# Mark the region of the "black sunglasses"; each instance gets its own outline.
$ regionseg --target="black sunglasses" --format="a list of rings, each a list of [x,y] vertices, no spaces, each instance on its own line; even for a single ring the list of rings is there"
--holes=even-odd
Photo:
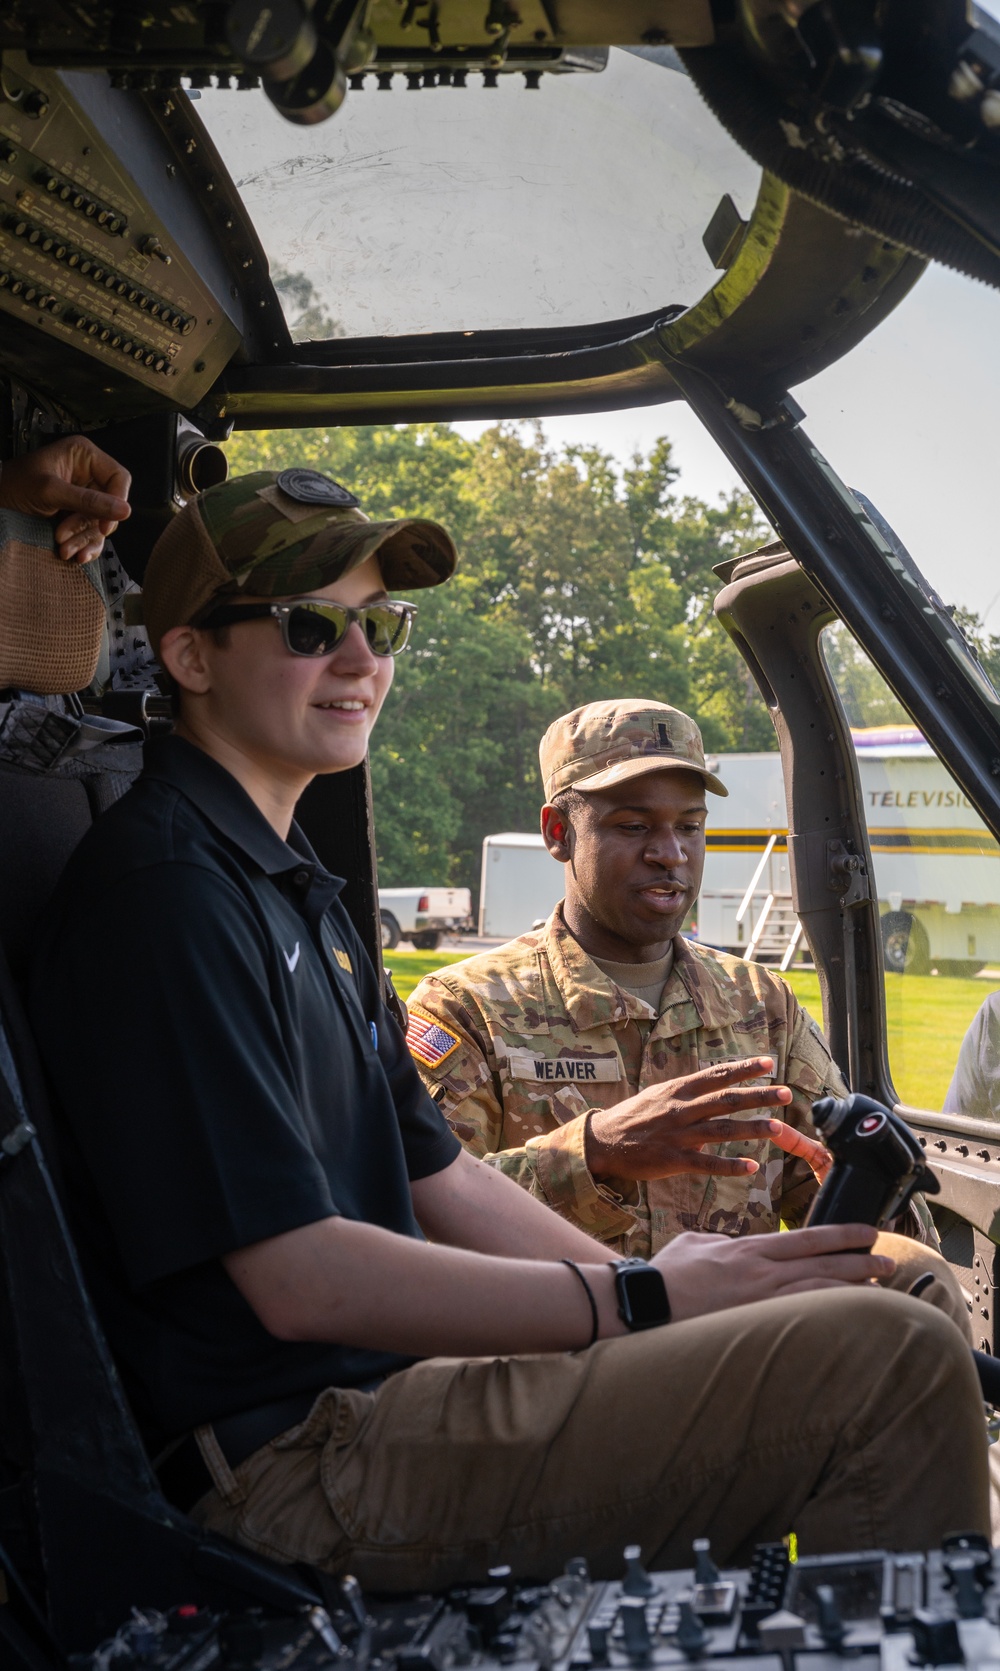
[[[279,623],[286,648],[294,655],[310,657],[328,656],[340,645],[353,622],[360,624],[373,655],[396,656],[406,647],[417,606],[409,603],[389,601],[354,608],[317,598],[302,598],[286,603],[221,605],[197,625],[209,629],[255,619],[273,618]]]

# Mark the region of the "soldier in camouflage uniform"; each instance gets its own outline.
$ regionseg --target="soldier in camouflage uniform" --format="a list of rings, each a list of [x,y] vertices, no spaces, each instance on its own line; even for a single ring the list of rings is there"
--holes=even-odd
[[[551,853],[566,864],[566,896],[543,928],[423,979],[411,996],[409,1041],[426,1085],[466,1147],[601,1240],[627,1255],[648,1257],[684,1229],[743,1234],[801,1225],[829,1160],[811,1125],[810,1104],[823,1094],[844,1095],[846,1087],[821,1032],[781,978],[767,969],[690,942],[678,931],[700,888],[704,851],[705,789],[724,796],[726,787],[706,768],[700,731],[689,717],[661,703],[594,702],[554,722],[541,742],[540,758],[546,801],[541,824]],[[638,832],[617,882],[606,854],[636,819]],[[656,1120],[676,1126],[668,1146],[651,1140]],[[625,1116],[634,1110],[645,1116],[641,1132],[625,1130]],[[924,1240],[930,1223],[925,1207],[911,1228]]]

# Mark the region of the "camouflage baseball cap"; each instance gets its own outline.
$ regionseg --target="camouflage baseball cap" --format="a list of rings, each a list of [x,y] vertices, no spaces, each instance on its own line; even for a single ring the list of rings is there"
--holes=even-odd
[[[550,803],[561,790],[571,787],[589,793],[653,771],[681,768],[698,772],[711,792],[726,797],[729,792],[719,778],[706,767],[701,732],[693,720],[677,709],[664,704],[634,700],[617,700],[589,703],[553,721],[540,742],[539,757],[546,801]]]
[[[205,491],[177,514],[153,547],[143,581],[143,613],[154,654],[168,628],[202,620],[215,604],[244,597],[283,598],[307,594],[332,582],[377,552],[387,588],[418,590],[444,582],[454,571],[458,556],[450,536],[438,523],[414,519],[370,522],[352,493],[320,472],[292,467],[280,472],[261,471],[230,479]]]

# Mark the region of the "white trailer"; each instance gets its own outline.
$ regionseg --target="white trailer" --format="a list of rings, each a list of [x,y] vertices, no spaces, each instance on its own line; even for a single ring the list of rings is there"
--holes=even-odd
[[[893,726],[853,732],[882,922],[886,967],[893,971],[969,973],[1000,959],[1000,848],[928,744],[913,726]],[[697,934],[702,942],[746,954],[769,896],[774,901],[770,915],[786,911],[786,947],[794,930],[786,843],[787,825],[779,755],[742,753],[716,756],[713,765],[731,792],[726,801],[711,796],[705,874],[697,912]],[[779,948],[764,934],[755,949],[774,953]]]
[[[548,853],[541,835],[515,832],[487,836],[483,842],[479,920],[479,934],[483,937],[510,939],[529,930],[536,921],[547,918],[564,893],[564,867]]]
[[[753,952],[784,954],[795,928],[787,850],[787,822],[780,754],[774,753],[742,753],[714,756],[708,763],[730,790],[728,799],[709,794],[705,870],[702,889],[696,908],[695,934],[703,943],[743,955],[753,942]]]
[[[893,971],[919,973],[936,966],[942,973],[967,974],[1000,960],[1000,848],[915,727],[895,726],[854,732],[882,923],[886,967]],[[787,853],[787,822],[780,757],[777,753],[732,753],[709,760],[731,792],[726,800],[710,794],[705,875],[691,931],[703,942],[738,954],[790,960],[798,948]],[[507,833],[484,840],[479,931],[482,936],[514,937],[548,915],[563,893],[563,867],[550,857],[539,834]]]

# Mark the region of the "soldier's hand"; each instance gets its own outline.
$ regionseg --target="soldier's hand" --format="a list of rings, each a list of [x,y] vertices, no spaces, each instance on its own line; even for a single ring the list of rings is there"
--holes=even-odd
[[[818,1184],[822,1185],[833,1163],[833,1156],[821,1142],[809,1137],[795,1128],[781,1122],[779,1132],[770,1139],[788,1154],[805,1160],[813,1172]]]
[[[800,1135],[775,1117],[736,1118],[749,1109],[784,1107],[793,1100],[789,1088],[771,1083],[749,1084],[745,1082],[774,1072],[774,1063],[768,1056],[722,1063],[672,1081],[651,1086],[611,1108],[592,1110],[587,1124],[586,1157],[589,1170],[594,1178],[653,1179],[688,1173],[743,1177],[759,1170],[757,1161],[702,1152],[704,1146],[731,1141],[771,1141],[797,1154]]]
[[[105,539],[130,513],[127,497],[131,483],[130,473],[87,438],[79,435],[61,438],[33,452],[4,462],[0,476],[0,506],[45,518],[65,511],[55,530],[56,548],[61,559],[85,563],[100,555]]]
[[[868,1252],[878,1233],[874,1227],[863,1225],[828,1225],[794,1231],[734,1238],[703,1232],[682,1232],[650,1261],[662,1271],[674,1320],[682,1320],[743,1304],[826,1288],[867,1284],[891,1274],[895,1267],[893,1259]]]

